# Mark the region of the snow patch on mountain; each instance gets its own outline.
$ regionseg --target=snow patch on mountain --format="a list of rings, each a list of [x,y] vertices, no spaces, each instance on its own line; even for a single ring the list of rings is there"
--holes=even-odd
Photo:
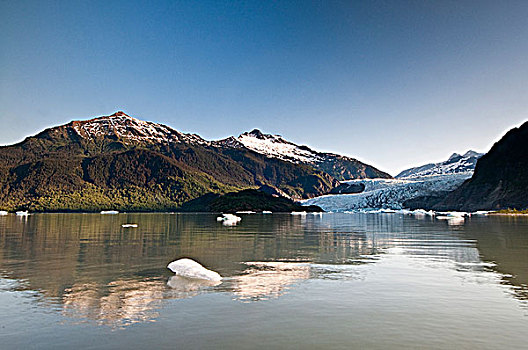
[[[404,179],[405,178],[410,179],[423,178],[421,177],[453,174],[467,174],[471,176],[474,171],[477,161],[483,154],[471,150],[462,155],[455,153],[452,154],[447,161],[436,163],[432,163],[417,167],[410,168],[399,173],[396,178]]]
[[[208,142],[197,135],[181,133],[167,126],[161,124],[139,120],[129,116],[122,112],[118,112],[110,116],[105,116],[85,121],[75,121],[71,123],[72,127],[79,136],[86,138],[95,138],[109,136],[118,138],[125,143],[134,143],[139,141],[153,143],[185,142],[190,143],[208,144]]]
[[[432,195],[442,191],[452,191],[464,182],[468,178],[472,175],[468,173],[459,173],[455,174],[443,175],[425,177],[420,179],[366,179],[346,181],[345,183],[361,183],[365,185],[365,191],[358,194],[325,195],[302,201],[302,205],[316,205],[329,212],[336,212],[353,211],[365,209],[403,209],[403,204],[405,201],[416,197]]]
[[[284,160],[295,162],[301,162],[305,163],[318,162],[322,161],[323,159],[318,153],[305,146],[299,146],[284,139],[279,135],[264,134],[257,129],[253,129],[255,130],[241,134],[236,140],[245,147],[258,153],[263,154],[271,158],[278,158]]]

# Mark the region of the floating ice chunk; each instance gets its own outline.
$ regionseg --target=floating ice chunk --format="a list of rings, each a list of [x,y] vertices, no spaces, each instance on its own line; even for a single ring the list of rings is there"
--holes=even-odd
[[[238,224],[238,221],[234,220],[225,220],[221,223],[225,226],[234,226]]]
[[[254,214],[257,212],[251,211],[237,211],[236,214]]]
[[[305,211],[297,212],[293,211],[295,212],[291,212],[291,215],[299,215],[303,216],[307,215],[307,212]]]
[[[168,264],[167,268],[174,272],[178,276],[190,278],[194,278],[207,280],[212,281],[219,281],[223,278],[216,272],[207,269],[197,262],[191,259],[183,258],[172,262]]]
[[[217,217],[217,221],[222,222],[224,226],[233,226],[237,224],[237,223],[241,221],[241,218],[235,215],[231,214],[223,214],[223,216],[221,217]]]
[[[470,214],[475,215],[488,215],[489,213],[489,211],[475,211],[477,212],[473,212]]]
[[[262,211],[262,214],[272,214],[272,211]]]
[[[8,213],[7,211],[0,211],[0,216],[4,216],[9,214]]]
[[[122,224],[121,226],[124,228],[137,228],[138,226],[138,224]]]
[[[413,212],[415,216],[435,216],[435,212],[431,210],[427,211],[423,209],[417,209],[413,211]]]
[[[223,220],[230,220],[241,221],[241,218],[233,214],[223,214]]]
[[[119,212],[117,211],[111,210],[107,210],[109,211],[101,211],[100,214],[119,214]]]
[[[28,211],[18,211],[17,210],[16,215],[21,216],[25,216],[29,215]]]

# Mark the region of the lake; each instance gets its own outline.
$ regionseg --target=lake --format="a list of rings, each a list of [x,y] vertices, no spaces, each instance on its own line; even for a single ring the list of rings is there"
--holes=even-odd
[[[0,216],[0,340],[2,349],[69,349],[73,348],[192,349],[299,349],[491,349],[528,348],[528,218],[507,216],[475,217],[452,221],[398,214],[263,214],[241,215],[242,220],[237,226],[227,227],[218,222],[213,214],[168,214],[37,214],[26,217]],[[175,277],[166,267],[170,261],[188,256],[225,277],[220,284]],[[122,228],[123,223],[137,223],[138,228]]]

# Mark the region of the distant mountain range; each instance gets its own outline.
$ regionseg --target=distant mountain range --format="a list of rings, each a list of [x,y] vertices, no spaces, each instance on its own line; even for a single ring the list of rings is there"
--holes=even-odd
[[[221,193],[268,186],[295,199],[308,198],[327,193],[339,184],[339,180],[369,177],[391,177],[373,167],[351,158],[333,154],[316,152],[305,146],[298,146],[276,135],[266,135],[257,130],[220,141],[208,141],[195,134],[181,133],[165,125],[134,119],[121,111],[112,115],[81,121],[74,121],[64,125],[47,129],[14,145],[0,147],[0,210],[28,209],[34,211],[96,211],[104,209],[132,210],[177,210],[184,203],[209,193]]]
[[[425,177],[428,176],[433,176],[466,173],[472,175],[478,159],[484,155],[471,150],[462,155],[454,153],[446,161],[438,163],[432,163],[408,169],[401,172],[395,178],[408,178],[408,179]]]

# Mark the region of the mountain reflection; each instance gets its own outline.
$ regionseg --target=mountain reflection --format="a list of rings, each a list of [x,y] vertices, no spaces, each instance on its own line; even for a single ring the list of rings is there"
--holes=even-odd
[[[283,294],[289,287],[298,282],[311,278],[311,266],[307,263],[267,262],[252,262],[246,263],[249,267],[245,270],[243,275],[233,277],[232,292],[236,299],[243,301],[255,301],[276,298]]]
[[[374,215],[326,214],[321,216],[259,215],[245,215],[237,227],[227,228],[217,223],[214,215],[126,214],[107,216],[96,214],[45,214],[28,216],[23,221],[13,215],[0,218],[0,274],[8,281],[23,281],[23,283],[0,282],[0,290],[37,290],[40,299],[56,304],[63,315],[71,319],[88,320],[114,327],[124,327],[135,323],[154,321],[168,299],[186,299],[210,292],[225,293],[242,302],[276,299],[307,279],[333,279],[358,278],[356,264],[375,264],[385,254],[406,256],[430,262],[440,261],[448,262],[451,269],[473,273],[484,271],[496,273],[515,298],[525,302],[528,298],[528,253],[527,220],[513,221],[509,218],[471,218],[455,224],[430,218],[417,219],[400,215]],[[173,276],[166,268],[167,263],[181,257],[190,257],[225,277],[221,284]],[[120,226],[126,222],[138,222],[139,228],[125,229]]]
[[[94,283],[83,283],[75,284],[70,288],[65,289],[62,300],[63,310],[63,314],[68,317],[77,318],[82,318],[94,320],[102,324],[114,326],[126,326],[134,323],[154,320],[159,315],[155,310],[160,307],[166,290],[164,284],[160,281],[116,280],[104,286],[100,286]]]

